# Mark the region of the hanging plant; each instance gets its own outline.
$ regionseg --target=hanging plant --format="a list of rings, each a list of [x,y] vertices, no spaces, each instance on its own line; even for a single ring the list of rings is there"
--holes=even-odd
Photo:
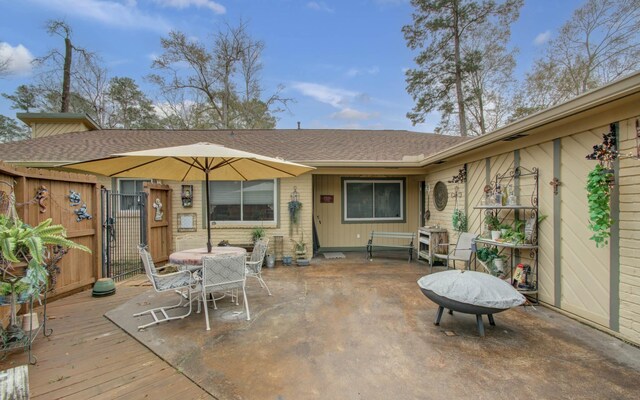
[[[602,247],[608,244],[608,240],[610,236],[610,228],[613,222],[610,215],[610,196],[611,188],[610,183],[613,178],[613,174],[600,163],[588,174],[586,188],[588,193],[589,227],[594,233],[590,239],[596,242],[596,247]]]
[[[452,226],[455,231],[460,232],[466,232],[467,230],[467,218],[465,214],[462,210],[456,209],[455,209],[452,216]]]
[[[299,212],[302,207],[302,203],[301,202],[296,200],[293,200],[288,203],[288,208],[291,221],[293,224],[297,224],[298,220]]]
[[[616,131],[616,124],[610,124],[610,132],[602,134],[603,142],[600,144],[593,146],[593,152],[587,155],[586,158],[590,160],[597,160],[599,164],[611,170],[614,161],[620,156],[620,154],[616,145],[617,138]]]

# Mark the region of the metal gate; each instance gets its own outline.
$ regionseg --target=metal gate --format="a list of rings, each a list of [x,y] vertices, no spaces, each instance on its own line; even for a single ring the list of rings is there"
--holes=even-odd
[[[102,251],[102,268],[103,276],[112,278],[116,280],[123,280],[143,272],[144,268],[138,253],[137,246],[141,244],[147,244],[147,195],[144,191],[133,194],[115,192],[102,188],[101,195]]]

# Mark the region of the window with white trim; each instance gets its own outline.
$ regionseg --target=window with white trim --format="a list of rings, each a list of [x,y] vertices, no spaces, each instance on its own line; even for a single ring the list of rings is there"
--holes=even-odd
[[[347,179],[343,180],[344,221],[348,222],[367,221],[404,221],[404,180]]]
[[[276,222],[276,211],[277,187],[276,180],[257,180],[255,181],[214,181],[210,182],[210,201],[211,221],[222,222]]]
[[[144,182],[151,182],[147,179],[130,179],[118,178],[118,192],[124,196],[119,196],[120,200],[120,210],[125,211],[132,210],[136,210],[137,195],[144,190]]]

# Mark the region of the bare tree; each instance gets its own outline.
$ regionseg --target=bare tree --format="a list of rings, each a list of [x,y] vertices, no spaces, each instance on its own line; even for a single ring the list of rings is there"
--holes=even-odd
[[[191,101],[204,100],[202,104],[189,108],[207,117],[207,126],[219,128],[270,128],[275,126],[274,113],[279,111],[278,105],[285,106],[290,99],[280,97],[278,92],[266,99],[262,99],[262,88],[259,77],[262,66],[260,59],[264,46],[263,42],[254,40],[248,33],[246,23],[241,23],[236,27],[228,26],[214,36],[211,47],[189,39],[182,32],[172,31],[167,38],[161,39],[161,44],[165,52],[153,62],[152,66],[159,73],[150,75],[150,80],[156,84],[165,96],[172,92],[184,92],[184,99]]]
[[[80,56],[79,64],[89,64],[93,62],[94,55],[83,48],[78,47],[73,44],[71,39],[72,29],[65,21],[59,20],[49,20],[46,25],[47,33],[52,36],[56,35],[64,39],[64,54],[57,49],[53,49],[46,55],[35,60],[37,65],[45,65],[49,64],[46,73],[50,75],[54,74],[61,77],[62,85],[60,92],[60,112],[69,112],[72,99],[72,77],[75,72],[73,68],[74,62],[74,53],[79,54]],[[50,76],[45,81],[51,82]]]
[[[520,109],[521,114],[533,112],[554,105],[619,78],[640,68],[640,0],[589,0],[574,12],[571,19],[562,26],[555,39],[548,43],[544,57],[537,60],[532,71],[527,75],[524,87],[526,95]]]

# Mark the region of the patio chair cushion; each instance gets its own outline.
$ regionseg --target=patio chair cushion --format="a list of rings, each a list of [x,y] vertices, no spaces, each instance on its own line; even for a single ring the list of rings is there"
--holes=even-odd
[[[462,303],[489,308],[502,309],[506,309],[520,305],[524,303],[526,299],[523,295],[506,282],[498,278],[488,274],[474,271],[449,270],[425,276],[418,280],[418,285],[425,290],[429,290],[442,297]]]

